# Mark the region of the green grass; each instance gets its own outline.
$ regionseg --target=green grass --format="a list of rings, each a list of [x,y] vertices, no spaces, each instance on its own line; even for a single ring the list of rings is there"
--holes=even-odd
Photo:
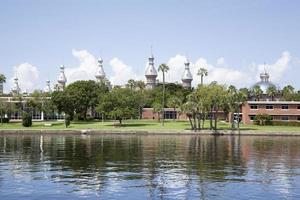
[[[64,125],[64,122],[60,121],[33,122],[33,126],[27,128],[22,126],[21,122],[11,122],[6,124],[0,125],[0,129],[4,129],[7,130],[12,129],[21,130],[30,130],[34,129],[39,130],[81,130],[85,129],[102,130],[128,130],[163,131],[182,131],[190,129],[190,125],[188,121],[180,121],[166,120],[164,127],[161,123],[155,120],[124,120],[122,127],[114,125],[119,123],[115,121],[100,122],[102,121],[78,122],[72,122],[70,126],[66,129]],[[246,125],[241,125],[241,130],[266,131],[296,131],[300,132],[300,127],[284,126],[268,126]],[[223,122],[218,122],[218,130],[230,130],[231,124]],[[207,128],[209,127],[209,123],[210,122],[206,121],[205,126]],[[50,122],[53,126],[45,126],[45,124],[49,124]]]

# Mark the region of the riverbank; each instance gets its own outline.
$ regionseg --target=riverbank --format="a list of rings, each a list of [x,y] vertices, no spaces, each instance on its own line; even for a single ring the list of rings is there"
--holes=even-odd
[[[157,121],[151,120],[125,120],[122,126],[115,125],[115,121],[100,122],[102,121],[78,122],[74,122],[66,129],[62,121],[34,122],[32,127],[23,127],[20,122],[13,122],[6,124],[0,125],[0,134],[13,134],[11,133],[22,134],[34,133],[43,134],[72,134],[79,135],[83,134],[90,135],[114,134],[159,135],[214,135],[212,134],[221,135],[245,135],[284,136],[300,136],[300,127],[280,126],[267,126],[245,125],[241,125],[240,131],[232,131],[229,123],[223,122],[218,122],[218,131],[216,134],[213,130],[206,129],[199,131],[191,131],[188,121],[166,121],[164,126]],[[205,125],[207,129],[209,126],[208,121]]]
[[[216,132],[211,130],[192,131],[188,130],[182,131],[163,131],[155,130],[157,131],[129,130],[96,130],[88,129],[78,130],[66,129],[62,130],[56,129],[58,130],[28,129],[24,130],[16,129],[10,129],[8,130],[0,130],[0,135],[26,135],[30,134],[55,135],[200,135],[198,136],[205,135],[228,136],[300,136],[300,132],[284,131],[286,132],[264,131],[259,132],[257,131],[249,131],[243,130],[239,131],[235,130],[234,131],[228,130],[220,130]]]

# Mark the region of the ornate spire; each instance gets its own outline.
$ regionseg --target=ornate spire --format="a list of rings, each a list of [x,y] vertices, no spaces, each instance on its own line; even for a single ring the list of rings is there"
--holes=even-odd
[[[191,83],[193,79],[192,75],[190,71],[190,66],[189,68],[190,63],[187,57],[185,64],[184,62],[185,68],[185,69],[182,76],[182,81],[183,87],[187,88],[191,88]]]
[[[44,90],[45,93],[51,93],[52,89],[51,91],[50,80],[47,80],[46,82],[46,86]]]
[[[13,87],[11,91],[13,92],[11,93],[18,94],[20,93],[20,87],[19,86],[17,74],[15,74]]]
[[[95,76],[97,80],[97,81],[101,82],[99,81],[104,81],[106,76],[103,68],[103,62],[102,58],[99,58],[97,62],[98,62],[98,66]]]
[[[146,82],[146,88],[154,88],[156,85],[157,70],[155,69],[154,64],[154,57],[152,51],[152,46],[151,48],[151,54],[149,58],[148,59],[148,65],[145,72]]]
[[[260,78],[262,82],[268,82],[269,80],[269,75],[266,69],[266,65],[264,62],[264,72],[260,74]]]
[[[67,80],[64,72],[65,67],[66,66],[62,65],[60,67],[60,74],[57,81],[58,83],[58,85],[59,89],[63,90],[66,84]]]

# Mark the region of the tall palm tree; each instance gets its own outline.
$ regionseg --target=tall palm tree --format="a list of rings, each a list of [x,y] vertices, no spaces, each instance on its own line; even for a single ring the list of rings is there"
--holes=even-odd
[[[284,100],[293,100],[293,97],[295,93],[294,89],[295,90],[293,86],[289,85],[285,86],[282,90],[282,93]]]
[[[256,97],[257,97],[258,101],[259,101],[260,98],[263,93],[262,88],[261,90],[260,86],[257,85],[253,87],[255,88],[252,89],[252,95]]]
[[[7,82],[6,81],[6,77],[2,74],[0,74],[0,94],[4,93],[3,92],[3,83]]]
[[[273,102],[274,98],[278,93],[277,89],[275,88],[277,87],[272,86],[268,88],[267,91],[267,95],[271,97],[271,98]]]
[[[163,108],[163,113],[162,124],[164,127],[164,116],[165,100],[165,73],[167,73],[169,69],[169,65],[168,67],[167,65],[163,63],[163,64],[160,65],[158,69],[159,72],[160,70],[163,74],[163,100],[162,104]]]
[[[203,68],[200,68],[198,71],[197,76],[198,74],[201,78],[201,85],[203,85],[203,77],[208,75],[208,73],[207,69]]]
[[[169,108],[173,108],[173,120],[177,119],[176,118],[176,108],[179,108],[182,103],[181,99],[180,98],[176,96],[172,96],[168,101],[167,104]]]

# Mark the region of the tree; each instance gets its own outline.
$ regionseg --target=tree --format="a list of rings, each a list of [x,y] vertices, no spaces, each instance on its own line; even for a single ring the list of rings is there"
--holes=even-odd
[[[203,68],[200,68],[198,71],[197,76],[198,74],[201,78],[201,85],[203,85],[203,77],[208,75],[208,73],[207,69]]]
[[[158,121],[160,122],[161,116],[163,112],[163,107],[161,103],[159,102],[154,102],[153,105],[153,113],[156,113],[158,117]]]
[[[162,124],[164,127],[164,116],[165,100],[165,73],[167,73],[169,69],[169,65],[168,67],[166,64],[161,64],[158,69],[159,72],[160,70],[163,74],[163,98],[162,102],[163,110],[163,115]]]
[[[99,100],[98,105],[96,109],[99,113],[103,113],[107,116],[113,119],[118,120],[120,125],[122,125],[122,120],[124,119],[137,118],[139,115],[139,108],[140,108],[138,103],[140,97],[139,93],[135,91],[131,91],[130,89],[126,88],[114,88],[111,92],[107,93],[102,97]]]
[[[145,85],[144,81],[140,80],[138,81],[136,81],[136,86],[139,90],[143,91],[145,89]]]
[[[99,100],[99,96],[103,95],[108,92],[108,88],[103,84],[90,80],[86,81],[77,81],[67,86],[64,91],[56,91],[52,93],[52,100],[53,104],[57,107],[58,111],[70,115],[71,119],[73,119],[75,113],[78,120],[87,120],[87,114],[89,110],[93,112]]]
[[[179,108],[182,103],[182,101],[179,97],[175,96],[173,96],[169,98],[167,102],[168,107],[173,108],[173,113],[174,111],[173,116],[173,120],[177,119],[176,118],[176,108]]]
[[[261,90],[260,86],[257,85],[253,87],[252,91],[251,91],[253,96],[257,98],[258,102],[260,98],[263,93],[262,88]]]
[[[282,90],[282,93],[284,100],[288,101],[293,100],[295,92],[294,90],[295,90],[293,86],[289,85],[285,86]]]
[[[2,74],[0,74],[0,95],[3,91],[3,83],[7,82],[6,81],[6,77]]]
[[[135,89],[136,87],[136,81],[132,79],[130,79],[129,81],[128,79],[127,85],[130,89],[131,90]]]
[[[267,91],[267,95],[270,96],[272,101],[274,100],[274,98],[278,93],[278,92],[275,86],[270,86],[272,87],[268,87],[266,93]]]

